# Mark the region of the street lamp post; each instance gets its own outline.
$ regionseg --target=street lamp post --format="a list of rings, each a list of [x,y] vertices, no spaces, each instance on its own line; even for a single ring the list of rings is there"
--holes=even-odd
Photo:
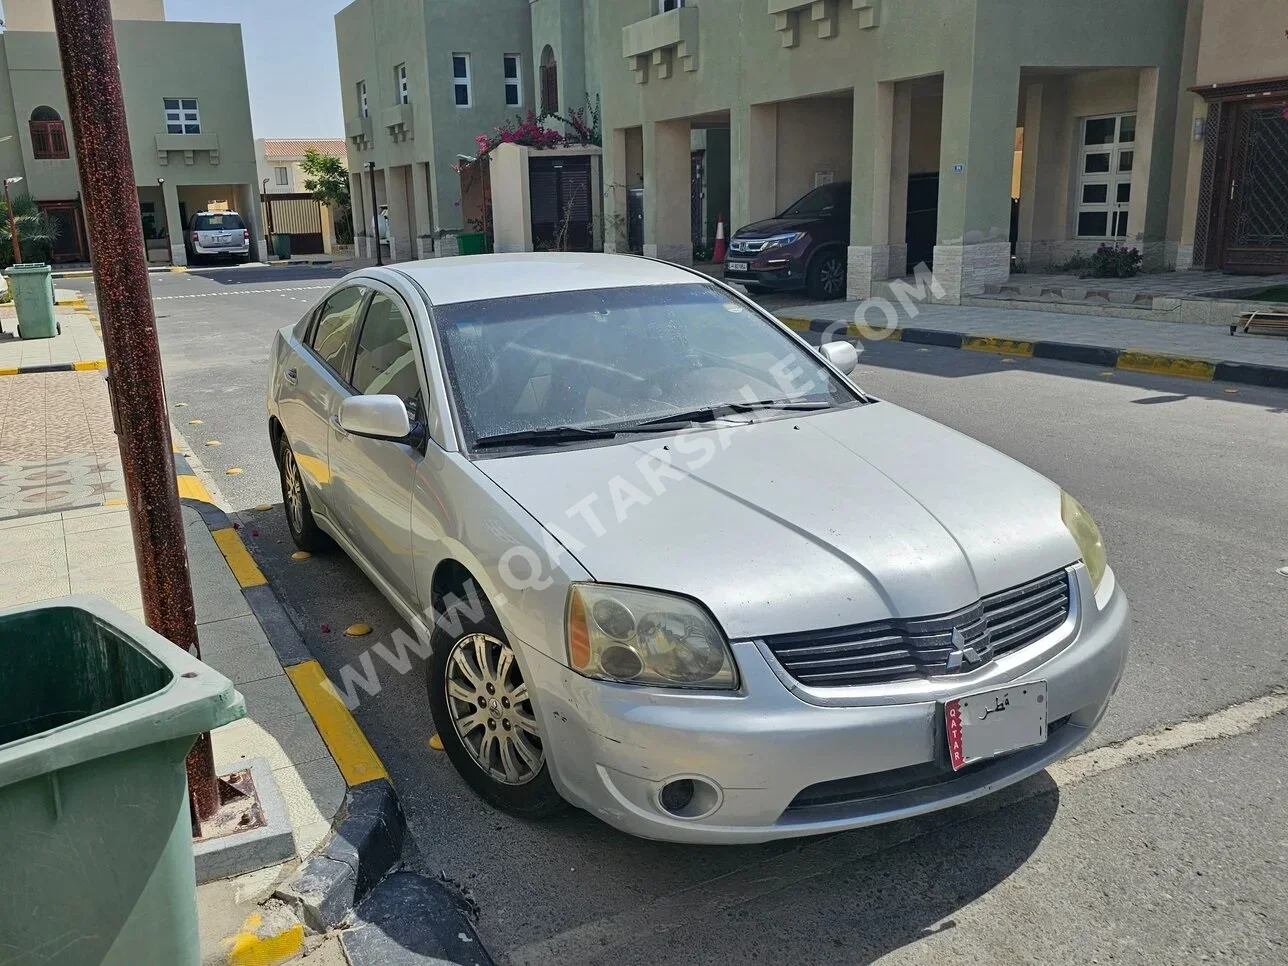
[[[266,242],[265,261],[271,261],[272,255],[272,236],[274,232],[272,207],[268,190],[269,178],[264,178],[261,185],[266,216],[266,233],[265,238]]]
[[[4,179],[4,190],[13,254],[14,264],[19,264],[22,260],[16,220],[10,195],[9,186],[22,181],[21,176]]]
[[[375,178],[375,170],[376,166],[374,161],[368,161],[367,166],[371,181],[371,198],[373,219],[374,243],[377,267],[383,265],[381,248],[380,227]]]

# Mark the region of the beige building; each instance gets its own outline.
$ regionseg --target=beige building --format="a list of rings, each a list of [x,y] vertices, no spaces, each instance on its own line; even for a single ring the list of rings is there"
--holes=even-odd
[[[186,264],[185,229],[193,213],[220,206],[239,211],[264,258],[263,232],[260,227],[255,156],[240,26],[165,21],[163,0],[113,0],[114,25],[140,209],[150,261]],[[51,257],[62,262],[88,261],[89,253],[77,164],[50,0],[5,0],[6,29],[0,36],[0,136],[17,135],[0,142],[0,176],[23,178],[12,190],[28,193],[61,229]]]
[[[347,159],[347,142],[343,139],[327,139],[307,140],[258,138],[255,142],[258,176],[261,192],[266,191],[271,194],[290,194],[306,192],[305,181],[308,177],[301,166],[306,152],[311,148],[322,154]]]

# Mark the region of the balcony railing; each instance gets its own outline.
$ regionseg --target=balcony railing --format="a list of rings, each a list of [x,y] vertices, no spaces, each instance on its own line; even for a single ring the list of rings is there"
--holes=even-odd
[[[674,61],[677,57],[683,70],[689,72],[698,70],[698,7],[679,7],[623,27],[623,52],[635,74],[636,83],[647,83],[650,73],[660,80],[671,76]]]
[[[402,142],[414,137],[414,112],[412,104],[399,104],[385,109],[382,113],[381,118],[382,124],[393,142]]]
[[[374,126],[370,116],[359,116],[346,119],[345,124],[345,137],[354,147],[358,151],[370,150],[374,145]]]

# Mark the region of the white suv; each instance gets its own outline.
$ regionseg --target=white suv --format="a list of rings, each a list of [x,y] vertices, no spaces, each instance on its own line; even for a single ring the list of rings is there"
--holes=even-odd
[[[241,262],[248,260],[250,253],[250,238],[249,231],[240,215],[233,211],[205,211],[194,214],[190,222],[187,241],[190,258],[230,257]]]

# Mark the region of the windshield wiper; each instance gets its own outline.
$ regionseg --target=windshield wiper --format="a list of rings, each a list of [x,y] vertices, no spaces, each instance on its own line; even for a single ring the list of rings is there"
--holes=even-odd
[[[746,414],[765,410],[772,411],[815,411],[830,408],[832,403],[822,400],[765,400],[753,402],[733,402],[681,412],[671,413],[632,424],[631,428],[713,421],[728,413]]]
[[[481,437],[474,441],[474,448],[499,447],[518,444],[531,444],[536,445],[599,439],[610,439],[620,434],[621,430],[614,428],[604,428],[565,426],[557,426],[496,434]]]

